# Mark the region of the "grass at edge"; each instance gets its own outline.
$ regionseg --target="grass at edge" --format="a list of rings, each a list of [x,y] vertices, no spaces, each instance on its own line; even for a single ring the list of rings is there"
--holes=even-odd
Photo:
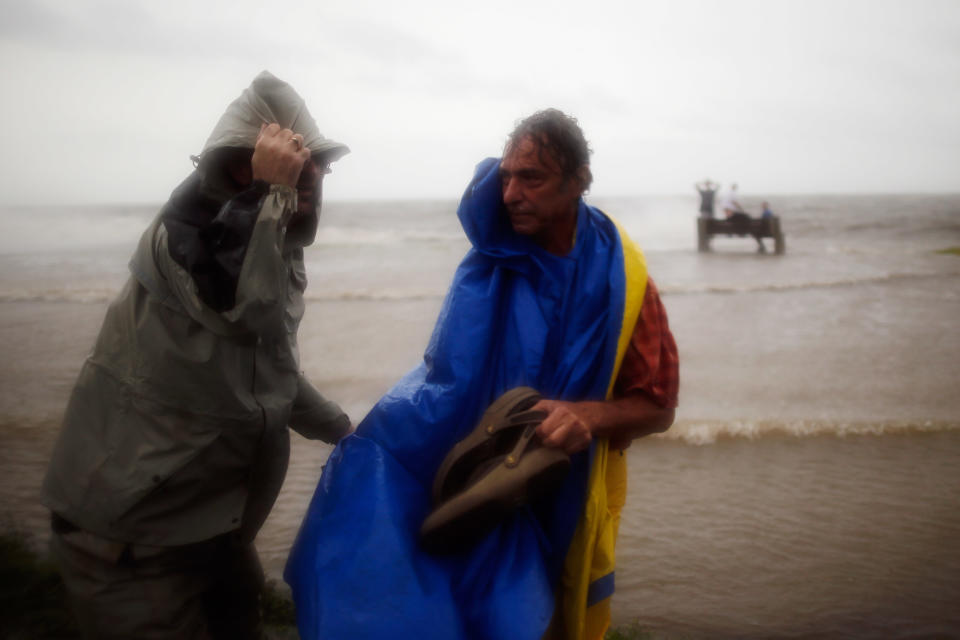
[[[3,637],[11,640],[40,638],[47,639],[59,638],[66,639],[79,638],[79,631],[66,605],[65,591],[57,569],[50,560],[41,557],[32,550],[25,535],[14,532],[0,533],[0,627],[3,631]]]
[[[79,630],[68,608],[65,590],[57,568],[50,559],[34,551],[27,535],[12,529],[0,533],[0,638],[7,640],[72,640],[80,638]],[[286,592],[273,581],[268,581],[262,594],[261,613],[266,640],[297,640],[294,604]]]
[[[0,532],[0,622],[1,636],[7,640],[74,640],[80,638],[79,631],[67,607],[64,588],[57,569],[51,561],[32,549],[27,536],[15,531]],[[265,640],[298,640],[294,603],[284,588],[271,580],[266,583],[261,602]],[[634,623],[608,630],[603,640],[655,640],[659,638]]]

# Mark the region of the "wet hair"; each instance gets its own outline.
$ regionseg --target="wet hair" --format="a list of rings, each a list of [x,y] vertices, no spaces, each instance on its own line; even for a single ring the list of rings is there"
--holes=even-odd
[[[585,167],[585,178],[581,188],[586,191],[592,182],[592,174],[589,167],[591,150],[576,119],[556,109],[548,108],[537,112],[526,118],[517,122],[514,130],[508,137],[505,147],[505,152],[519,144],[524,138],[529,137],[538,147],[538,153],[547,152],[559,165],[564,179],[578,179],[577,172],[581,167]]]

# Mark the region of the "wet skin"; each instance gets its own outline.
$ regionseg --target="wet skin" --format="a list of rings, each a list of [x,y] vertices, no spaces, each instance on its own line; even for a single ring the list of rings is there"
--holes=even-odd
[[[580,182],[572,177],[564,178],[559,164],[548,152],[542,151],[540,146],[528,135],[506,149],[499,171],[504,204],[515,232],[530,237],[543,248],[558,255],[567,254],[572,247],[576,223],[577,203],[583,190]]]

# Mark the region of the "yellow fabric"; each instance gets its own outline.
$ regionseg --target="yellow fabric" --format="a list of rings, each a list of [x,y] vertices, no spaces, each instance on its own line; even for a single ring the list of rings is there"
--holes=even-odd
[[[627,482],[626,471],[626,457],[622,451],[610,450],[607,440],[597,440],[589,480],[587,503],[567,555],[557,599],[557,608],[547,638],[575,640],[593,640],[602,638],[610,623],[610,597],[587,607],[587,595],[591,584],[614,571],[616,541],[621,511],[626,499]],[[624,257],[625,280],[627,289],[615,364],[608,386],[607,397],[611,399],[615,381],[635,327],[646,289],[647,274],[644,256],[618,223],[614,221],[620,235]]]
[[[645,259],[640,249],[632,240],[619,223],[610,218],[617,228],[620,235],[624,261],[626,288],[624,310],[615,363],[607,388],[607,399],[612,398],[614,385],[622,362],[632,337],[636,322],[639,316],[645,293],[647,281],[647,272]]]

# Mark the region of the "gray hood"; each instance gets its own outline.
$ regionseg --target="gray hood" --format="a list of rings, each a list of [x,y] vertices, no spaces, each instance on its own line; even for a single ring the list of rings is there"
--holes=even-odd
[[[310,114],[302,97],[288,84],[266,71],[262,71],[235,101],[229,105],[206,142],[200,155],[201,160],[213,149],[227,147],[254,148],[262,123],[275,123],[303,136],[305,145],[314,155],[323,154],[331,163],[350,151],[346,145],[324,137],[319,131],[316,122]]]

